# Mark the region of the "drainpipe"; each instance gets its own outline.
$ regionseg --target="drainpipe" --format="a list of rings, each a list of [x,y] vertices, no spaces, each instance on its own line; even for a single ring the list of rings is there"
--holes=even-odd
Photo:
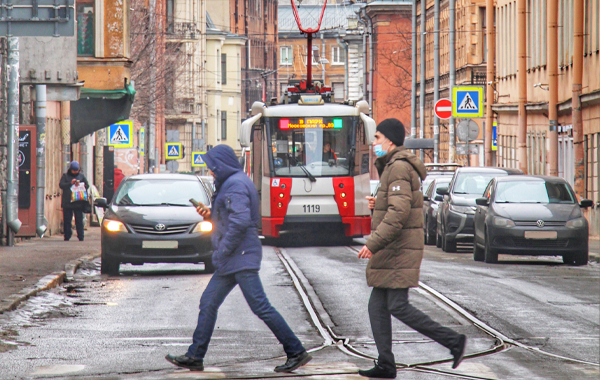
[[[14,236],[19,230],[22,224],[18,217],[18,191],[19,187],[17,158],[19,139],[19,41],[18,37],[8,37],[8,62],[7,73],[8,77],[7,106],[8,123],[7,142],[7,212],[8,240],[7,242],[9,246],[14,245]]]
[[[440,8],[440,0],[435,0],[434,5],[434,105],[439,99],[439,87],[440,85],[439,80],[440,72],[439,67],[440,61],[439,44]],[[439,157],[440,128],[439,123],[439,118],[435,115],[433,116],[434,122],[434,158],[433,156],[434,163],[438,163]]]
[[[48,223],[44,215],[45,207],[45,167],[46,123],[46,117],[47,113],[46,106],[46,85],[36,85],[36,98],[35,105],[36,127],[37,140],[36,163],[36,233],[41,238],[46,233]]]
[[[581,198],[585,198],[584,168],[585,169],[583,142],[584,138],[582,116],[581,96],[582,92],[583,58],[583,0],[574,0],[574,42],[573,63],[572,118],[574,142],[575,176],[574,183],[575,187],[575,191]]]
[[[411,79],[412,80],[411,87],[411,133],[410,135],[412,139],[416,138],[416,87],[417,65],[416,58],[417,60],[416,47],[416,21],[417,17],[416,12],[416,1],[412,1],[412,49],[411,60],[412,64]]]
[[[71,128],[70,119],[70,101],[61,101],[61,133],[63,149],[63,153],[62,157],[63,161],[63,168],[65,172],[68,170],[71,159],[71,155],[70,126]]]
[[[368,90],[367,85],[368,81],[367,60],[367,35],[368,31],[366,23],[361,19],[359,14],[358,22],[363,25],[364,28],[362,36],[363,38],[362,44],[363,52],[363,100],[368,101]]]
[[[426,53],[425,49],[426,45],[426,0],[421,0],[421,58],[421,67],[420,90],[420,127],[419,136],[422,140],[424,138],[425,118],[425,93],[426,71]],[[420,158],[423,162],[424,158],[424,150],[421,149],[420,154]]]
[[[369,69],[368,92],[369,104],[371,107],[373,110],[373,75],[374,67],[373,44],[373,26],[371,17],[368,16],[365,8],[363,8],[364,16],[368,23],[369,45]],[[372,110],[372,115],[374,113]]]
[[[324,33],[321,33],[322,52],[321,57],[321,62],[326,56],[326,50],[324,38]],[[322,75],[323,86],[325,86],[326,81],[325,72],[325,65],[322,61],[321,63]]]
[[[495,38],[494,15],[495,11],[494,0],[486,0],[486,28],[487,50],[486,80],[487,84],[486,89],[486,113],[485,136],[485,166],[492,166],[492,149],[493,127],[493,118],[492,105],[494,102],[495,61]]]
[[[517,0],[517,29],[518,39],[517,43],[518,53],[518,63],[517,80],[519,96],[518,101],[518,120],[517,143],[517,158],[519,165],[524,174],[528,174],[527,159],[527,115],[526,111],[527,97],[527,30],[526,26],[527,12],[526,0]]]
[[[345,85],[344,89],[345,93],[344,99],[347,100],[349,96],[349,86],[348,82],[349,80],[349,76],[348,69],[349,71],[348,58],[348,42],[344,41],[342,42],[339,37],[337,38],[336,39],[337,43],[343,50],[344,48],[345,58],[345,62],[344,60],[345,68]]]
[[[456,25],[455,19],[456,11],[456,0],[449,0],[449,98],[452,100],[453,88],[455,86],[456,80],[455,51]],[[455,118],[451,117],[449,120],[449,163],[454,163],[456,158]]]
[[[547,31],[548,55],[547,59],[548,63],[549,96],[548,113],[549,124],[548,143],[548,174],[554,176],[558,176],[558,134],[557,130],[558,120],[557,108],[558,102],[558,54],[557,50],[558,44],[558,0],[548,0],[547,7],[548,20]]]

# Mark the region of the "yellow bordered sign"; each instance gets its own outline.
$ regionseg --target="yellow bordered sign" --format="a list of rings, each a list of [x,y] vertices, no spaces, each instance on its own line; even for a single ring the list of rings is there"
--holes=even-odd
[[[192,167],[206,167],[206,164],[202,158],[202,154],[203,155],[207,152],[193,152],[192,155]]]
[[[111,125],[107,128],[108,146],[115,148],[133,148],[133,121],[122,121]]]
[[[483,87],[479,86],[459,86],[453,87],[452,102],[452,117],[473,118],[479,118],[484,116],[483,101]]]
[[[182,159],[182,154],[183,152],[181,143],[166,143],[165,146],[165,157],[167,160],[171,160]]]

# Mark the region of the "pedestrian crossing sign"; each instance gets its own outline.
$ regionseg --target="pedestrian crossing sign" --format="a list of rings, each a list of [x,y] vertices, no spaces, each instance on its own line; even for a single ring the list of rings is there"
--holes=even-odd
[[[133,148],[133,121],[122,121],[111,125],[107,128],[108,142],[108,146],[115,148]]]
[[[483,117],[483,87],[479,86],[459,86],[453,87],[452,108],[452,117],[475,118]]]
[[[202,157],[202,155],[206,154],[206,152],[193,152],[192,155],[192,167],[206,167],[206,163],[204,161]]]
[[[167,160],[174,160],[181,159],[182,157],[182,148],[181,143],[166,143],[165,147],[166,157]]]

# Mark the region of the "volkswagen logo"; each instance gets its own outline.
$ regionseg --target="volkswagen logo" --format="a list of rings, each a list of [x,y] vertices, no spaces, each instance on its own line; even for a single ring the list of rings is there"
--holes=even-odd
[[[545,224],[543,220],[538,220],[536,223],[539,228],[543,228]]]
[[[164,224],[160,223],[155,226],[155,230],[159,231],[163,231],[167,228],[166,227]]]

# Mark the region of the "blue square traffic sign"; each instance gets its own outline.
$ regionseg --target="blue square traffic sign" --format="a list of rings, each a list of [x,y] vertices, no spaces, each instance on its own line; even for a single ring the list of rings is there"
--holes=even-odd
[[[497,122],[493,122],[492,137],[492,148],[491,146],[492,151],[496,151],[497,149]]]
[[[192,155],[192,167],[206,167],[206,163],[204,161],[202,157],[202,155],[206,154],[206,152],[193,152]]]
[[[168,160],[172,160],[181,159],[182,157],[182,148],[181,143],[166,143],[165,146],[165,158]]]
[[[454,117],[475,118],[483,117],[483,87],[473,86],[458,86],[453,88],[452,113]]]
[[[111,125],[107,128],[108,140],[108,145],[117,148],[129,148],[133,147],[133,121],[122,121]]]

